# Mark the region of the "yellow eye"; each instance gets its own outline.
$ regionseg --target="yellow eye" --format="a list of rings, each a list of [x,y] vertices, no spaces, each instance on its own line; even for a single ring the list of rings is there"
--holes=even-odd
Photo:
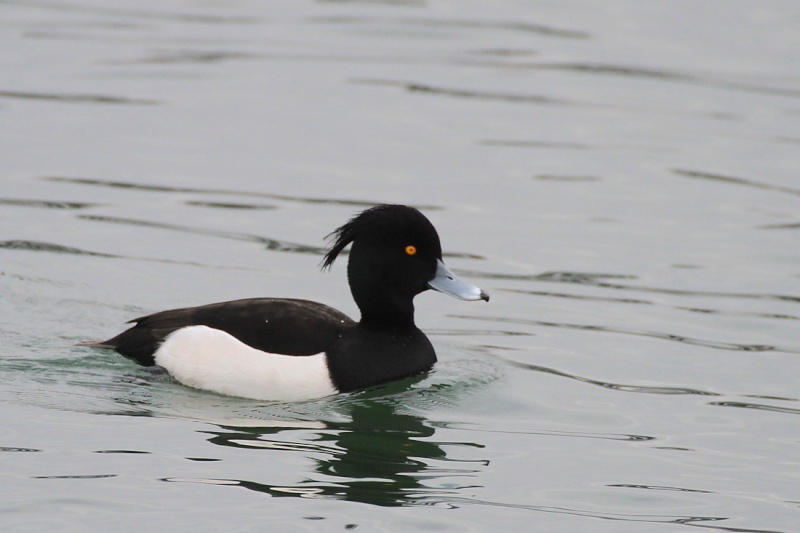
[[[405,253],[410,256],[414,256],[417,252],[417,248],[416,247],[412,245],[408,245],[405,249]]]

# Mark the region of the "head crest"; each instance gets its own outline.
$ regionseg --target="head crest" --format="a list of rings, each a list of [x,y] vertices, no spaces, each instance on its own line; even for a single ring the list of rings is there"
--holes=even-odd
[[[325,239],[332,241],[331,247],[324,257],[322,264],[322,270],[330,269],[335,260],[345,247],[353,241],[357,235],[357,231],[356,227],[358,218],[363,212],[351,218],[346,224],[341,226],[326,236]]]
[[[428,225],[430,224],[425,217],[414,208],[398,205],[385,204],[376,206],[365,210],[352,217],[349,221],[328,235],[325,239],[332,241],[331,247],[325,256],[322,263],[322,270],[329,269],[335,260],[345,247],[361,235],[365,228],[369,228],[370,232],[374,229],[385,233],[393,231],[393,227],[399,224],[401,228],[406,226],[410,220],[419,225],[421,219]]]

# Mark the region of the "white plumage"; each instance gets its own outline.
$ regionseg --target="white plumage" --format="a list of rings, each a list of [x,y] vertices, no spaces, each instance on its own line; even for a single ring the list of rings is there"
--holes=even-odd
[[[213,391],[221,394],[261,400],[296,401],[318,398],[338,393],[330,378],[325,353],[306,356],[292,356],[269,353],[250,347],[226,332],[205,326],[189,326],[170,333],[154,355],[156,364],[164,368],[177,380],[187,386]]]

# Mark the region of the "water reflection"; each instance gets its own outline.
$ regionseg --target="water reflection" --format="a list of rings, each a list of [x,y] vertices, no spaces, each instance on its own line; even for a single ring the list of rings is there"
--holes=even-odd
[[[589,286],[614,290],[693,297],[704,297],[757,300],[772,300],[795,303],[800,302],[800,296],[784,294],[729,292],[725,291],[691,290],[672,288],[637,285],[632,283],[612,282],[606,280],[634,280],[637,276],[613,274],[574,272],[546,272],[538,274],[517,274],[458,269],[457,274],[469,278],[529,282],[562,283]]]
[[[325,24],[341,24],[362,27],[368,24],[377,24],[381,25],[392,24],[408,27],[414,27],[444,29],[450,28],[480,30],[496,30],[537,34],[560,38],[584,40],[591,37],[587,32],[557,28],[549,25],[517,21],[489,21],[481,18],[465,19],[436,19],[417,17],[403,17],[391,19],[362,16],[318,16],[309,19],[313,22],[319,22]]]
[[[517,368],[554,375],[597,386],[609,389],[626,392],[633,392],[654,394],[683,395],[720,396],[718,393],[687,387],[634,385],[609,382],[572,374],[552,368],[510,360],[504,360],[510,365]]]
[[[336,199],[268,193],[261,191],[246,191],[197,187],[181,187],[110,180],[106,180],[87,178],[77,178],[57,176],[48,176],[40,179],[51,182],[59,182],[91,186],[163,193],[187,193],[244,196],[251,198],[260,198],[301,203],[338,205],[345,206],[369,207],[381,202],[349,199]],[[428,210],[441,208],[437,206],[417,206],[418,208]]]
[[[698,171],[694,170],[674,169],[672,173],[685,177],[707,180],[744,186],[759,189],[795,195],[800,195],[800,189],[773,184],[761,182],[755,180],[731,176]]]
[[[0,198],[0,205],[4,205],[20,207],[42,208],[53,209],[84,209],[92,207],[96,207],[100,204],[96,204],[85,202],[74,202],[64,201],[38,200],[7,198]]]
[[[222,238],[230,240],[259,243],[265,245],[266,249],[277,251],[288,251],[298,253],[307,253],[317,255],[325,254],[326,248],[317,246],[309,245],[256,235],[222,230],[200,228],[189,226],[118,217],[91,215],[80,215],[78,218],[95,222],[103,222],[128,225],[195,234]]]
[[[156,100],[132,98],[112,95],[63,93],[45,93],[14,91],[0,91],[0,98],[7,98],[29,100],[39,100],[74,103],[99,104],[120,104],[143,105],[154,105],[162,103]]]
[[[722,350],[756,352],[769,352],[800,353],[800,349],[793,347],[788,347],[771,345],[732,343],[657,331],[641,330],[593,324],[581,324],[535,320],[519,319],[512,317],[474,317],[466,315],[451,315],[452,317],[467,320],[495,321],[506,324],[512,324],[547,327],[584,331],[618,334],[645,337]]]
[[[428,421],[417,415],[398,412],[398,403],[384,399],[358,401],[347,404],[348,422],[330,423],[314,438],[276,439],[286,428],[261,428],[221,427],[220,431],[212,431],[209,441],[217,445],[267,451],[295,451],[312,454],[315,465],[303,473],[306,478],[313,471],[319,476],[289,486],[244,480],[226,480],[169,478],[164,481],[209,483],[239,486],[276,497],[324,497],[383,506],[399,506],[416,505],[436,494],[443,494],[473,486],[473,479],[489,462],[483,459],[457,460],[448,458],[444,446],[483,448],[481,444],[458,442],[438,442],[432,439],[436,430]],[[446,489],[437,488],[436,484],[443,485],[446,477]],[[455,478],[470,480],[465,483]]]
[[[517,103],[552,105],[578,105],[577,102],[540,95],[505,93],[480,91],[449,87],[436,86],[414,82],[377,79],[352,79],[351,83],[363,85],[399,87],[409,92],[458,98]]]

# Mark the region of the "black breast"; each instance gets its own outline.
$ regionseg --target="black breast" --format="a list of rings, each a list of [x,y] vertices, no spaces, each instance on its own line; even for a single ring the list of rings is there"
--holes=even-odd
[[[372,329],[359,324],[346,332],[340,340],[332,345],[328,352],[328,367],[334,384],[340,392],[352,391],[388,382],[429,370],[437,361],[434,348],[423,332],[414,326],[398,330]]]

